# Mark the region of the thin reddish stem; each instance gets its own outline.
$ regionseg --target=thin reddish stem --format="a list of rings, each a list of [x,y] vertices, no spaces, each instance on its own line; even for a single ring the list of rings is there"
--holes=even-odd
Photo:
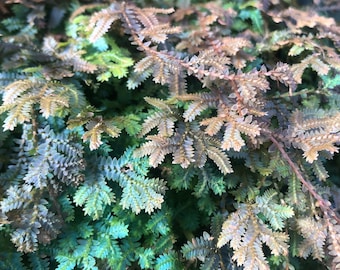
[[[327,200],[323,199],[316,191],[314,186],[308,181],[304,178],[300,170],[297,166],[291,159],[280,143],[271,135],[269,137],[272,142],[273,142],[280,152],[282,156],[288,163],[291,168],[297,177],[303,185],[309,192],[317,201],[321,210],[327,215],[329,214],[335,218],[339,224],[340,222],[340,218],[335,214],[334,210],[330,208],[331,203]]]

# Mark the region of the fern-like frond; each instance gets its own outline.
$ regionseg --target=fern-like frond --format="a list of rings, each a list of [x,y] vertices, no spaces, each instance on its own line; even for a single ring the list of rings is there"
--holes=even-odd
[[[137,214],[144,210],[150,214],[156,209],[161,207],[161,205],[164,200],[163,196],[167,188],[164,180],[157,178],[148,178],[147,175],[148,171],[147,167],[148,161],[145,159],[137,159],[132,157],[133,150],[129,148],[119,160],[109,158],[100,160],[100,168],[102,168],[106,178],[113,180],[119,183],[119,184],[123,190],[122,196],[119,203],[125,208],[130,208]]]
[[[332,266],[336,269],[340,267],[340,225],[333,219],[328,216],[327,215],[326,220],[326,221],[328,229],[328,238],[327,236],[328,248],[327,246],[328,251],[327,253],[333,257],[332,260]]]
[[[289,134],[294,146],[303,150],[304,152],[304,156],[309,163],[317,160],[320,151],[327,151],[331,154],[338,152],[338,147],[335,146],[340,140],[339,132],[340,128],[339,122],[340,118],[340,113],[338,112],[318,110],[308,110],[306,111],[295,111],[292,115],[291,120],[292,124],[289,129]]]
[[[84,105],[84,99],[83,94],[72,85],[70,84],[61,84],[57,82],[46,81],[42,79],[29,79],[25,80],[20,80],[8,85],[3,91],[3,103],[0,107],[0,112],[8,112],[8,115],[4,122],[4,130],[12,130],[19,124],[30,121],[34,112],[34,105],[39,104],[42,113],[44,117],[55,116],[63,116],[69,113],[75,113],[79,108],[79,107]]]
[[[4,89],[2,99],[4,104],[11,104],[20,96],[30,89],[34,87],[36,82],[29,79],[25,79],[27,80],[19,80],[14,82],[8,86]],[[39,84],[36,86],[39,87]]]
[[[120,129],[116,127],[112,121],[108,120],[103,120],[102,117],[96,117],[92,119],[86,124],[86,129],[88,130],[84,133],[82,137],[83,141],[85,141],[89,140],[90,142],[90,150],[94,150],[96,149],[103,143],[101,139],[101,134],[104,133],[108,134],[109,136],[113,138],[118,137],[121,131]]]
[[[15,81],[22,80],[26,79],[26,75],[24,74],[9,72],[0,72],[0,87],[3,87],[8,85],[9,84],[14,82]]]
[[[232,173],[233,171],[232,167],[231,166],[230,161],[226,154],[218,148],[211,146],[206,149],[208,157],[213,160],[220,170],[222,172],[225,174]]]
[[[201,261],[205,260],[207,256],[212,255],[214,248],[213,238],[206,232],[203,232],[203,236],[194,238],[190,241],[188,241],[183,247],[182,245],[181,251],[184,257],[189,260],[197,259]]]
[[[141,132],[140,132],[139,136],[143,136],[150,132],[153,128],[157,127],[158,131],[161,136],[170,137],[173,135],[174,131],[175,123],[178,120],[174,116],[174,112],[172,108],[162,100],[154,98],[150,98],[146,97],[145,100],[150,104],[160,110],[155,112],[155,113],[150,115],[143,123]]]
[[[37,199],[32,197],[32,185],[25,184],[20,187],[16,186],[11,188],[7,191],[7,197],[3,200],[1,202],[0,206],[2,210],[7,216],[11,214],[12,210],[19,211],[20,215],[20,219],[18,219],[11,234],[11,240],[16,246],[18,251],[27,253],[28,252],[34,252],[38,247],[39,242],[49,243],[51,239],[55,238],[59,231],[60,226],[59,221],[46,207],[47,201],[43,199]]]
[[[93,73],[98,68],[95,64],[87,62],[86,60],[81,57],[84,52],[79,50],[78,48],[73,45],[63,50],[62,51],[58,49],[59,45],[53,36],[48,36],[44,38],[42,50],[46,54],[54,57],[62,62],[61,65],[65,66],[69,66],[73,68],[73,71],[77,71],[89,73]]]
[[[159,235],[168,235],[170,232],[170,223],[169,225],[170,220],[170,216],[165,209],[164,211],[165,205],[162,209],[154,213],[153,214],[148,221],[146,225],[146,228],[151,232],[154,234]]]
[[[156,167],[164,161],[165,156],[173,151],[175,147],[173,143],[170,139],[166,138],[160,138],[156,136],[149,135],[147,137],[150,141],[143,143],[140,148],[136,149],[135,153],[133,154],[137,157],[142,157],[148,155],[150,155],[149,162],[152,167]]]
[[[204,110],[208,108],[208,104],[201,102],[203,101],[198,101],[190,104],[187,109],[183,115],[183,116],[185,120],[186,121],[190,122],[194,120],[196,116],[201,114]]]
[[[287,64],[280,62],[279,61],[274,69],[269,72],[269,76],[274,80],[278,81],[289,87],[289,89],[290,95],[297,87],[297,85],[296,78],[294,78],[294,74],[291,67]]]
[[[205,130],[205,133],[211,136],[215,135],[219,132],[222,127],[224,123],[224,119],[221,117],[212,117],[204,119],[200,123],[200,125],[205,126],[207,126]]]
[[[222,146],[221,144],[222,149],[230,150],[232,148],[236,150],[234,151],[240,151],[240,150],[245,144],[240,132],[237,128],[237,124],[235,123],[231,124],[227,124],[226,127],[223,138]]]
[[[288,184],[288,201],[287,199],[288,204],[293,206],[295,208],[302,210],[306,207],[306,195],[302,190],[302,186],[301,182],[297,179],[295,175],[293,175],[289,177]]]
[[[237,85],[237,90],[242,98],[244,103],[256,108],[258,106],[258,102],[257,97],[262,91],[264,92],[269,89],[269,83],[265,77],[258,71],[254,71],[246,73],[241,73],[241,72],[235,76],[235,81]]]
[[[117,8],[118,4],[112,3],[108,8],[100,10],[100,11],[93,14],[90,19],[89,24],[89,28],[90,32],[92,29],[92,32],[89,38],[90,42],[94,42],[97,40],[106,33],[109,29],[111,25],[115,20],[119,19],[119,14]]]
[[[155,264],[155,270],[165,270],[176,269],[178,266],[178,258],[176,253],[172,251],[168,252],[170,253],[165,253],[161,255],[156,259]]]
[[[193,144],[194,140],[192,138],[188,137],[187,137],[183,139],[183,143],[173,152],[173,164],[182,164],[180,165],[184,168],[187,168],[191,163],[195,161],[194,158],[194,151]]]
[[[171,26],[167,23],[163,24],[159,24],[146,28],[145,28],[139,33],[143,36],[147,36],[150,37],[153,42],[158,43],[163,43],[167,39],[167,35],[179,33],[181,28],[179,27],[169,27]]]
[[[109,205],[116,200],[111,188],[107,184],[104,178],[100,175],[92,175],[93,178],[87,179],[85,181],[77,190],[74,196],[73,200],[75,204],[79,206],[83,206],[84,214],[91,216],[94,221],[102,217],[106,205]]]
[[[316,26],[329,27],[337,24],[333,18],[329,18],[322,16],[318,14],[313,10],[304,11],[291,7],[280,12],[276,12],[272,14],[275,22],[285,22],[291,30],[296,31],[306,26],[312,28]],[[290,20],[294,19],[294,23]]]
[[[288,235],[280,232],[274,232],[271,230],[264,224],[260,221],[256,214],[256,207],[255,210],[252,206],[241,204],[243,205],[239,205],[238,210],[230,215],[227,220],[223,223],[222,230],[218,240],[217,247],[221,247],[229,243],[231,248],[234,250],[233,260],[237,262],[238,265],[243,265],[245,270],[260,269],[269,269],[268,263],[262,249],[262,245],[266,244],[275,256],[284,255],[288,255]]]
[[[327,230],[324,224],[317,222],[312,218],[304,217],[306,218],[299,218],[297,221],[298,228],[304,239],[300,244],[299,249],[299,255],[306,259],[310,255],[312,255],[314,259],[322,260],[325,256],[324,247],[326,240],[327,234]]]
[[[329,175],[324,165],[320,159],[318,159],[312,163],[313,169],[314,174],[322,181],[325,181],[329,176]]]
[[[267,190],[263,195],[256,198],[256,202],[259,210],[265,217],[269,222],[271,226],[274,230],[282,230],[285,226],[284,222],[287,218],[291,218],[294,214],[294,213],[293,209],[289,206],[281,205],[277,203],[277,198],[276,200],[277,192],[274,190]]]
[[[292,70],[294,79],[296,82],[301,83],[302,81],[302,76],[306,68],[310,67],[317,72],[320,76],[325,75],[329,72],[330,68],[329,65],[320,60],[318,55],[310,55],[299,63],[292,66]]]

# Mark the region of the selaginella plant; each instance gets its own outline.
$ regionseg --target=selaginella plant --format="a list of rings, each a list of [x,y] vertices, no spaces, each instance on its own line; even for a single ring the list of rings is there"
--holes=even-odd
[[[214,2],[186,1],[153,1],[149,2],[96,1],[90,4],[82,1],[7,0],[0,8],[3,18],[0,25],[0,87],[2,102],[0,107],[2,131],[0,135],[0,269],[225,269],[340,269],[339,172],[330,167],[337,163],[340,138],[340,26],[325,12],[337,9],[336,1],[314,1],[313,6],[300,6],[292,1],[218,1]]]

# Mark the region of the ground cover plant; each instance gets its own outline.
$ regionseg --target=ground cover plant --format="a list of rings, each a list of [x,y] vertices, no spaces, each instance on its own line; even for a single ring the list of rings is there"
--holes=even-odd
[[[0,269],[246,269],[340,269],[340,175],[339,171],[340,115],[340,32],[337,1],[310,1],[306,3],[287,0],[239,1],[100,1],[8,0],[0,3],[0,122]]]

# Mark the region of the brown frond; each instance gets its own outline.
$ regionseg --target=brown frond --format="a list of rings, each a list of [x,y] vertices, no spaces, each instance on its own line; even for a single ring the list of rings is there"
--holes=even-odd
[[[242,49],[244,48],[251,47],[251,43],[248,39],[240,37],[223,37],[220,44],[214,44],[218,49],[226,53],[227,55],[234,56]]]
[[[208,104],[201,102],[203,101],[198,101],[190,104],[187,109],[183,115],[185,121],[190,122],[194,120],[196,116],[202,114],[200,113],[208,108]]]
[[[182,142],[179,146],[174,152],[173,155],[173,164],[180,164],[182,168],[187,168],[191,163],[195,162],[194,155],[195,157],[194,148],[193,146],[194,140],[188,136],[184,138]]]
[[[239,130],[237,128],[237,124],[235,123],[229,123],[225,125],[225,130],[222,143],[221,145],[222,149],[227,150],[233,149],[238,152],[241,150],[242,146],[246,145],[245,144],[245,142],[241,136],[241,134]]]
[[[212,146],[208,146],[206,149],[207,154],[210,159],[214,161],[214,162],[218,167],[223,174],[228,174],[233,172],[233,170],[230,161],[228,157],[224,152],[217,148]]]
[[[207,126],[205,130],[205,133],[211,136],[215,135],[219,132],[222,127],[224,123],[224,119],[220,117],[212,117],[204,119],[200,123],[200,125],[205,126]]]
[[[304,27],[314,28],[315,26],[330,27],[336,25],[335,19],[318,15],[315,11],[310,10],[306,11],[299,10],[292,7],[288,7],[290,8],[284,10],[280,12],[274,13],[268,13],[272,15],[273,19],[276,23],[282,22],[286,23],[288,27],[295,31]]]
[[[334,269],[336,269],[340,268],[340,225],[336,220],[332,218],[328,215],[326,215],[326,222],[328,229],[328,235],[327,239],[328,245],[327,250],[328,248],[328,254],[333,257],[332,261],[332,265]]]
[[[89,38],[90,42],[94,42],[104,35],[109,29],[114,21],[118,20],[120,18],[119,13],[119,5],[115,3],[112,3],[108,8],[100,10],[100,11],[93,14],[90,19],[89,24],[89,31],[91,31],[91,34]]]

